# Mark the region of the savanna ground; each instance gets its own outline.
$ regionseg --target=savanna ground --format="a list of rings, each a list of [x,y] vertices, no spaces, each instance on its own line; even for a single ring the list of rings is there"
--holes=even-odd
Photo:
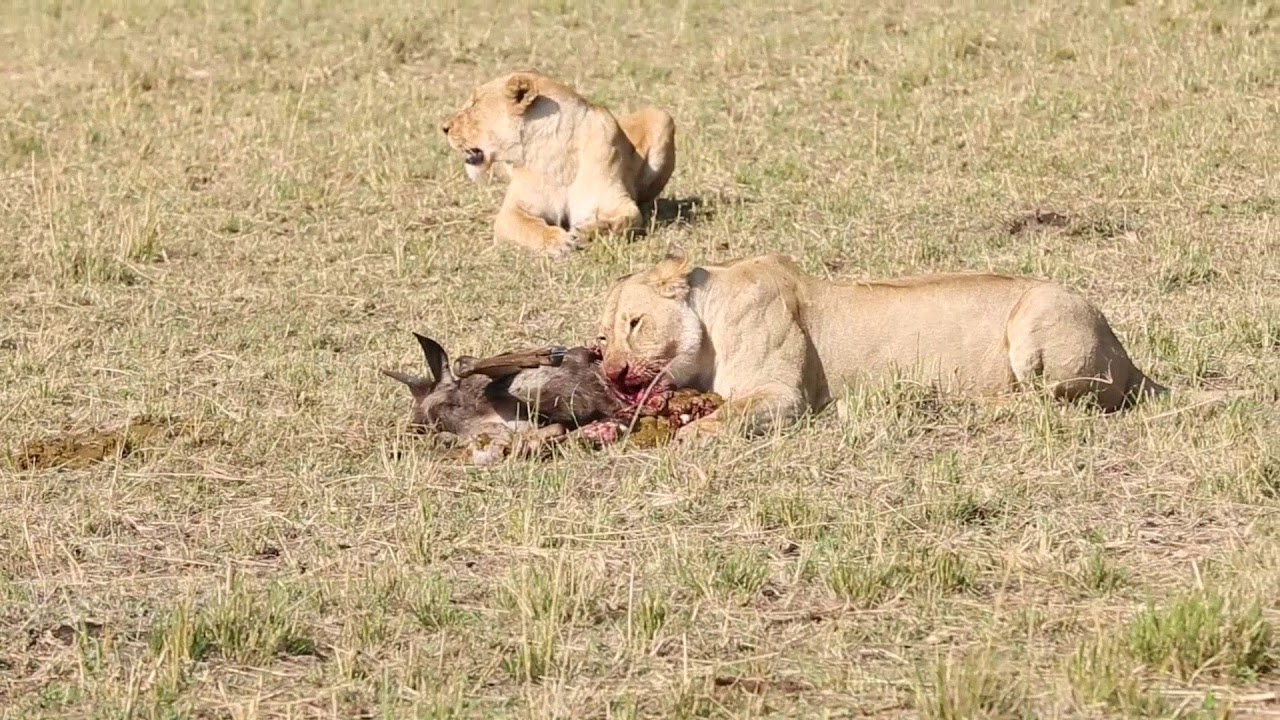
[[[1275,2],[959,3],[725,2],[508,2],[439,7],[432,2],[26,2],[0,10],[0,450],[0,706],[5,717],[499,716],[1280,717],[1280,300],[1280,6]],[[1205,405],[1177,397],[1110,418],[1034,398],[975,402],[900,383],[858,390],[844,419],[830,412],[782,436],[697,449],[623,450],[473,470],[444,462],[405,427],[408,394],[376,369],[421,367],[410,329],[431,333],[457,354],[592,337],[598,298],[611,279],[654,260],[671,244],[709,261],[778,250],[833,278],[966,269],[1041,274],[1079,286],[1103,307],[1140,365],[1173,387],[1254,390],[1254,396]],[[468,185],[437,124],[477,83],[515,66],[537,66],[619,110],[656,102],[679,122],[680,163],[650,233],[636,243],[604,242],[559,265],[490,242],[489,222],[502,190]],[[50,467],[59,433],[102,432],[70,466]]]

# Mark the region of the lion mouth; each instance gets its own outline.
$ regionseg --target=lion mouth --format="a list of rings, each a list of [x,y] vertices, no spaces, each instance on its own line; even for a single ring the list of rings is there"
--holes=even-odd
[[[624,413],[638,412],[645,413],[659,412],[675,389],[674,385],[660,376],[655,376],[645,382],[638,382],[628,378],[621,381],[607,381],[609,386],[618,402],[622,405]]]
[[[467,165],[476,166],[484,165],[485,160],[485,154],[482,149],[474,148],[470,148],[465,151],[464,163]]]
[[[651,396],[664,394],[675,387],[670,378],[663,372],[663,365],[645,363],[638,366],[630,366],[620,374],[607,379],[609,384],[615,395],[627,405],[641,405]]]

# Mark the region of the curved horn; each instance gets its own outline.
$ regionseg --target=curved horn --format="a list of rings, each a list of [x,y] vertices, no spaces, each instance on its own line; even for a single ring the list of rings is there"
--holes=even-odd
[[[438,342],[430,338],[415,332],[415,336],[423,350],[426,363],[436,383],[447,381],[451,383],[457,381],[450,367],[448,354]]]
[[[432,380],[389,369],[380,369],[381,373],[406,385],[415,398],[419,398],[428,394],[434,389],[436,382]]]

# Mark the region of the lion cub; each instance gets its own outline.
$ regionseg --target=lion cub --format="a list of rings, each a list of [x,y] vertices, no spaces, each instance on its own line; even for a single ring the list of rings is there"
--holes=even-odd
[[[471,181],[481,182],[495,170],[508,177],[509,187],[494,224],[495,236],[549,256],[563,257],[599,232],[627,232],[637,227],[641,216],[638,204],[648,204],[658,197],[675,169],[675,123],[668,113],[651,107],[617,119],[608,109],[593,104],[562,83],[530,70],[498,77],[478,87],[464,107],[441,125],[451,147],[463,155],[464,168]]]

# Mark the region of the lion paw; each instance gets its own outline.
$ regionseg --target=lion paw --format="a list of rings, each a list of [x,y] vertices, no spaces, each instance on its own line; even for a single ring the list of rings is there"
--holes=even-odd
[[[546,254],[553,259],[560,260],[566,259],[576,250],[582,246],[581,238],[576,231],[567,231],[560,229],[555,239],[546,246]]]
[[[717,420],[709,418],[702,418],[682,427],[675,433],[675,441],[678,445],[688,447],[705,447],[711,443],[720,430],[720,424]]]

